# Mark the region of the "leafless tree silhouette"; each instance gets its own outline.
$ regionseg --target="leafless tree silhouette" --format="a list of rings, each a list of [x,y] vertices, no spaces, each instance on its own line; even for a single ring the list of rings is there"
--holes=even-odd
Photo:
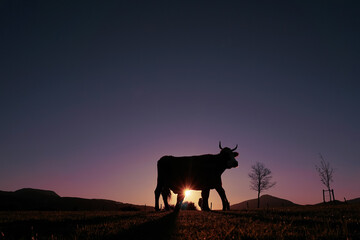
[[[266,168],[263,163],[257,162],[256,163],[256,164],[251,166],[251,171],[248,175],[250,179],[250,189],[258,192],[258,202],[257,206],[259,209],[260,205],[260,193],[274,186],[277,183],[271,181],[272,177],[272,173],[270,169]]]
[[[333,182],[333,174],[334,170],[333,169],[330,165],[330,163],[325,161],[324,157],[320,154],[319,153],[321,161],[320,162],[320,166],[315,165],[315,167],[320,177],[321,181],[326,187],[329,193],[329,198],[331,202],[331,190],[330,183]],[[334,198],[333,200],[335,200]]]

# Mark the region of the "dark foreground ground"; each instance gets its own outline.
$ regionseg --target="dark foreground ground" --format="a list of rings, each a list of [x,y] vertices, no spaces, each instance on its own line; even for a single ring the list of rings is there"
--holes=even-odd
[[[137,239],[261,239],[360,239],[360,205],[332,205],[330,206],[308,206],[277,209],[221,212],[222,211],[204,212],[197,211],[163,212],[158,213],[141,211],[137,212],[79,212],[0,212],[0,239]]]

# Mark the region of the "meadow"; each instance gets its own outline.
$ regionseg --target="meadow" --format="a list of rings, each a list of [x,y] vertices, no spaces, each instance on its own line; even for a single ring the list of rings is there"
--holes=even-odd
[[[233,239],[356,239],[360,239],[360,204],[342,205],[299,206],[287,208],[229,211],[224,212],[220,211],[205,212],[188,210],[177,212],[134,211],[130,212],[106,211],[74,211],[70,212],[42,211],[25,211],[21,212],[9,211],[0,212],[0,239],[95,239]]]

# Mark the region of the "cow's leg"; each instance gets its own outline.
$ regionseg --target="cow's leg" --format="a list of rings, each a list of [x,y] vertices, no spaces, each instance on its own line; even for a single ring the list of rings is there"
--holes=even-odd
[[[175,210],[178,210],[176,211],[180,210],[182,203],[185,197],[184,193],[178,193],[177,197],[177,201],[176,205]]]
[[[165,206],[165,210],[168,210],[166,211],[170,210],[168,202],[168,199],[170,196],[171,195],[170,190],[169,188],[164,188],[161,193],[162,195],[163,201]]]
[[[201,195],[203,200],[202,205],[202,209],[203,211],[207,211],[211,210],[209,208],[208,201],[210,189],[204,189],[203,191],[202,189]]]
[[[155,211],[159,211],[160,210],[159,205],[159,199],[161,192],[161,187],[158,183],[157,186],[154,192],[155,194]]]
[[[226,210],[230,210],[229,202],[228,201],[226,197],[226,195],[224,190],[221,186],[216,188],[215,188],[219,195],[222,201],[223,208],[224,212]]]

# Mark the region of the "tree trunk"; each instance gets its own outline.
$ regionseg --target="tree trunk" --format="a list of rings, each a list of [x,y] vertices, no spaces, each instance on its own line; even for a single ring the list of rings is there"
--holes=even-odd
[[[257,208],[261,207],[260,206],[260,190],[258,193],[258,201]]]
[[[330,187],[328,190],[330,202],[334,201],[332,199]]]

